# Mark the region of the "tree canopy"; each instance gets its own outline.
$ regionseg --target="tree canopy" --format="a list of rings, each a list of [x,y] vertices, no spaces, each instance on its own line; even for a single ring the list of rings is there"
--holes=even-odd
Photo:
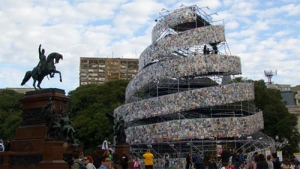
[[[275,139],[277,134],[279,138],[278,142],[283,142],[286,138],[289,142],[289,145],[284,148],[285,151],[283,152],[285,156],[293,154],[291,153],[299,152],[299,147],[298,145],[300,140],[300,136],[299,132],[297,128],[297,117],[295,114],[291,114],[286,107],[282,101],[281,102],[282,98],[279,90],[266,87],[264,80],[260,80],[254,82],[255,88],[255,106],[263,111],[264,123],[264,133],[269,136]]]
[[[121,105],[125,103],[125,90],[127,85],[129,81],[125,80],[119,80],[115,81],[107,82],[100,85],[95,85],[91,84],[78,87],[76,90],[69,92],[68,96],[72,103],[72,110],[70,116],[73,122],[73,126],[76,131],[75,138],[79,139],[84,146],[85,150],[89,151],[95,149],[97,145],[101,145],[105,137],[108,137],[111,142],[113,141],[113,125],[108,119],[105,114],[109,113],[113,114],[114,109]]]
[[[72,107],[70,117],[73,122],[72,126],[76,129],[75,138],[79,139],[84,146],[85,150],[90,151],[101,145],[105,137],[108,137],[111,143],[113,140],[113,124],[108,119],[105,114],[108,113],[113,113],[114,109],[125,103],[125,90],[129,81],[125,80],[117,80],[98,85],[86,85],[78,87],[76,90],[69,92],[68,97],[70,98]],[[290,113],[281,100],[281,95],[279,90],[267,88],[264,81],[262,80],[257,81],[247,80],[248,81],[254,82],[255,92],[255,98],[254,102],[257,108],[263,110],[264,122],[264,133],[273,138],[277,135],[279,136],[279,141],[282,142],[286,139],[289,140],[289,146],[285,147],[283,152],[285,156],[288,154],[290,155],[295,152],[299,152],[298,144],[300,140],[300,135],[297,126],[297,119],[296,115]],[[19,101],[24,95],[11,90],[5,90],[0,92],[0,138],[6,139],[9,138],[13,138],[16,130],[22,121],[22,107]],[[234,82],[246,81],[242,78],[236,78]]]
[[[16,129],[18,128],[22,120],[22,115],[21,117],[22,111],[22,107],[20,102],[18,101],[25,95],[16,92],[12,90],[4,90],[0,92],[0,138],[4,139],[5,140],[14,138]]]

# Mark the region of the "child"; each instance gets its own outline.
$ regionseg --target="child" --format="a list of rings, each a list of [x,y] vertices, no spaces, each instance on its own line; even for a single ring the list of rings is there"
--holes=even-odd
[[[139,169],[139,165],[138,160],[139,159],[135,158],[134,163],[134,169]]]

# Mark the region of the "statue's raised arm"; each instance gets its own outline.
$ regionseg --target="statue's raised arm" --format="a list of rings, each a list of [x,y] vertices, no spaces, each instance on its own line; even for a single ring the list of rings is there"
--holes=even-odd
[[[41,45],[40,43],[38,51],[40,56],[41,54]]]

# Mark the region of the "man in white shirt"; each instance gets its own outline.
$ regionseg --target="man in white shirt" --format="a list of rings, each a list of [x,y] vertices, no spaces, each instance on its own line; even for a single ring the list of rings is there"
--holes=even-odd
[[[0,139],[0,152],[4,152],[5,150],[4,145],[2,139]]]
[[[109,150],[108,145],[107,136],[103,142],[102,146],[102,150]]]

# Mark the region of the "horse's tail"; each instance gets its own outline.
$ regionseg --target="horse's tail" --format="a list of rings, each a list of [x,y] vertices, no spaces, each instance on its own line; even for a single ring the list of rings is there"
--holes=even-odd
[[[32,71],[27,71],[22,81],[21,86],[23,86],[32,76]]]

